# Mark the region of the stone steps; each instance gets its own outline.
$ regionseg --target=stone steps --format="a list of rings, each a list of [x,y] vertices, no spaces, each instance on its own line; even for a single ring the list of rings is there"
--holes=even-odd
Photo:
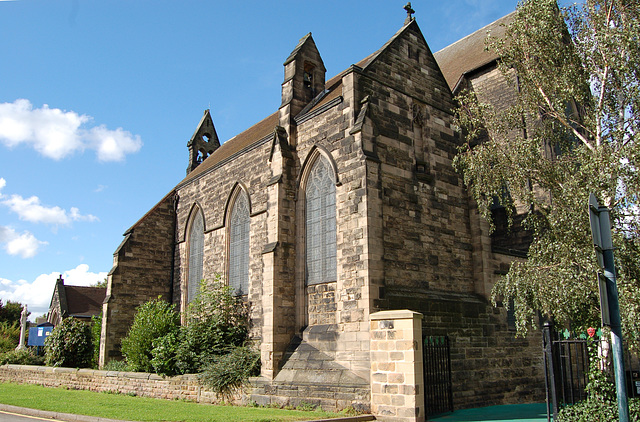
[[[314,326],[302,332],[302,338],[298,336],[294,337],[287,350],[281,364],[279,372],[273,381],[263,379],[255,380],[251,400],[264,405],[275,403],[281,406],[298,406],[303,403],[319,406],[327,410],[338,410],[351,406],[358,407],[358,411],[368,411],[362,406],[354,403],[369,403],[370,389],[368,381],[358,376],[348,369],[336,362],[334,353],[335,345],[335,331],[327,327]]]

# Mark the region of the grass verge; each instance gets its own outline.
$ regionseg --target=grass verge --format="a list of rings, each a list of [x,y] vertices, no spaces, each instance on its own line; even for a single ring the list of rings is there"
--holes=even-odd
[[[43,410],[131,421],[164,421],[207,422],[222,421],[226,422],[243,421],[265,422],[270,421],[299,421],[338,417],[339,414],[321,411],[306,411],[269,408],[210,405],[181,401],[174,401],[106,393],[100,393],[81,390],[68,390],[61,388],[50,388],[37,385],[8,383],[0,383],[0,403]]]

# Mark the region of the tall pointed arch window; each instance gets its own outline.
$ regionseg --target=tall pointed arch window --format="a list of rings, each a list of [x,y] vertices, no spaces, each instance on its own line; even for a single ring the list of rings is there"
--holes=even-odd
[[[200,282],[203,277],[204,234],[204,223],[202,213],[198,210],[193,218],[190,230],[189,239],[189,253],[188,270],[187,293],[187,302],[191,302],[196,296]]]
[[[306,281],[308,285],[336,281],[337,277],[336,250],[336,198],[335,183],[332,169],[329,162],[321,155],[315,162],[310,170],[305,190],[306,254]]]
[[[249,286],[249,247],[250,225],[250,214],[248,198],[245,192],[240,190],[234,202],[230,217],[229,244],[229,284],[237,295],[244,295],[248,294]]]

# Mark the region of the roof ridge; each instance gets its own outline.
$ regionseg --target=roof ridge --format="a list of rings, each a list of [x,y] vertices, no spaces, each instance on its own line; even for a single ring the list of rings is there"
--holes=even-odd
[[[481,28],[450,44],[442,48],[433,54],[435,55],[455,45],[463,42],[469,38],[475,36],[480,32],[494,25],[498,22],[504,20],[517,12],[514,10],[508,14],[501,17],[495,20]]]

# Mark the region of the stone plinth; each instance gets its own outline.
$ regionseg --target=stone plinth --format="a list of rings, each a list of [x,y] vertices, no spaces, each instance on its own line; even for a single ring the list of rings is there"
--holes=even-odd
[[[421,331],[422,314],[407,310],[395,310],[374,313],[370,316],[371,388],[371,406],[372,412],[380,421],[403,421],[420,422],[425,421],[424,388]]]

